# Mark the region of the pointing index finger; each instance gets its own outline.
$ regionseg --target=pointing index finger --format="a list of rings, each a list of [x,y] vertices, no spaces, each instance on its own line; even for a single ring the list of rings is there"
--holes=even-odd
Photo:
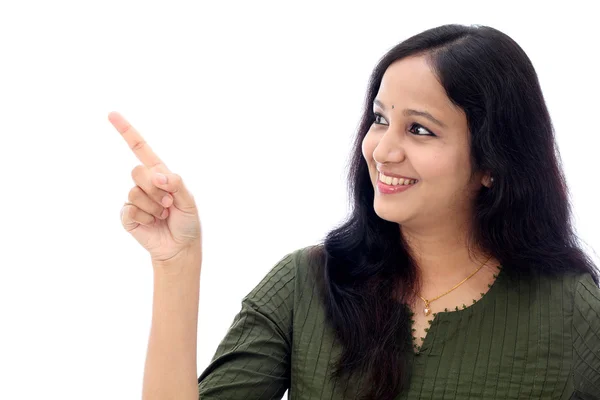
[[[117,129],[141,163],[150,169],[162,170],[164,172],[169,172],[166,166],[162,161],[153,151],[137,130],[122,116],[116,112],[111,112],[108,117],[109,120],[113,126]]]

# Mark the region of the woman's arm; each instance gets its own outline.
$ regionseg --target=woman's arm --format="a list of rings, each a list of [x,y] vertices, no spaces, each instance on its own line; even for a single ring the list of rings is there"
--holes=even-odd
[[[199,393],[202,400],[217,399],[237,400],[258,399],[280,399],[290,386],[291,351],[292,343],[292,325],[297,264],[299,251],[295,251],[283,257],[250,293],[243,298],[241,308],[217,349],[212,360],[198,378]]]
[[[170,266],[153,263],[154,271],[154,286],[152,320],[143,381],[143,400],[198,400],[197,369],[197,332],[201,257],[188,253],[186,257],[171,261]]]

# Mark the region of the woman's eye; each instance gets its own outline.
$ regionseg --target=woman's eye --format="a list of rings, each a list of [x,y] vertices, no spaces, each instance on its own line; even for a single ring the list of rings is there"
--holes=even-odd
[[[408,131],[416,136],[437,136],[432,132],[428,130],[428,129],[417,123],[412,123]],[[389,125],[385,119],[381,114],[375,113],[374,124],[381,125]]]
[[[410,132],[418,136],[437,136],[428,130],[428,129],[417,123],[413,123],[410,127],[409,132]]]
[[[379,125],[383,124],[385,124],[381,122],[385,120],[381,114],[375,113],[375,118],[374,123]]]

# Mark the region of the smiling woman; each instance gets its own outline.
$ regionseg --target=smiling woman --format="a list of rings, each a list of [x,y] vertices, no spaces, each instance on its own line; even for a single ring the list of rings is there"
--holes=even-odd
[[[363,116],[354,143],[349,180],[353,208],[346,221],[317,245],[301,248],[283,257],[246,297],[208,367],[198,376],[200,399],[276,399],[289,389],[289,399],[545,399],[600,398],[600,295],[598,269],[580,247],[571,222],[569,196],[550,119],[535,70],[521,47],[501,31],[485,26],[444,25],[415,35],[392,48],[377,64],[370,79]]]

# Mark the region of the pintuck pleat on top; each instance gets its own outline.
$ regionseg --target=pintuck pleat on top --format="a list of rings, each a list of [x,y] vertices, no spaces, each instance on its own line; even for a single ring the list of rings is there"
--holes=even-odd
[[[537,275],[530,278],[511,278],[503,266],[494,284],[480,300],[464,309],[436,314],[419,352],[406,354],[412,363],[410,386],[397,396],[398,400],[415,399],[600,399],[600,291],[589,274],[568,273],[555,277]],[[325,314],[306,260],[307,248],[294,251],[282,258],[262,281],[242,300],[242,307],[216,352],[212,361],[199,378],[200,399],[280,399],[287,390],[288,399],[357,399],[357,391],[366,382],[361,377],[349,382],[329,381],[330,365],[340,354],[341,348],[326,321]]]

